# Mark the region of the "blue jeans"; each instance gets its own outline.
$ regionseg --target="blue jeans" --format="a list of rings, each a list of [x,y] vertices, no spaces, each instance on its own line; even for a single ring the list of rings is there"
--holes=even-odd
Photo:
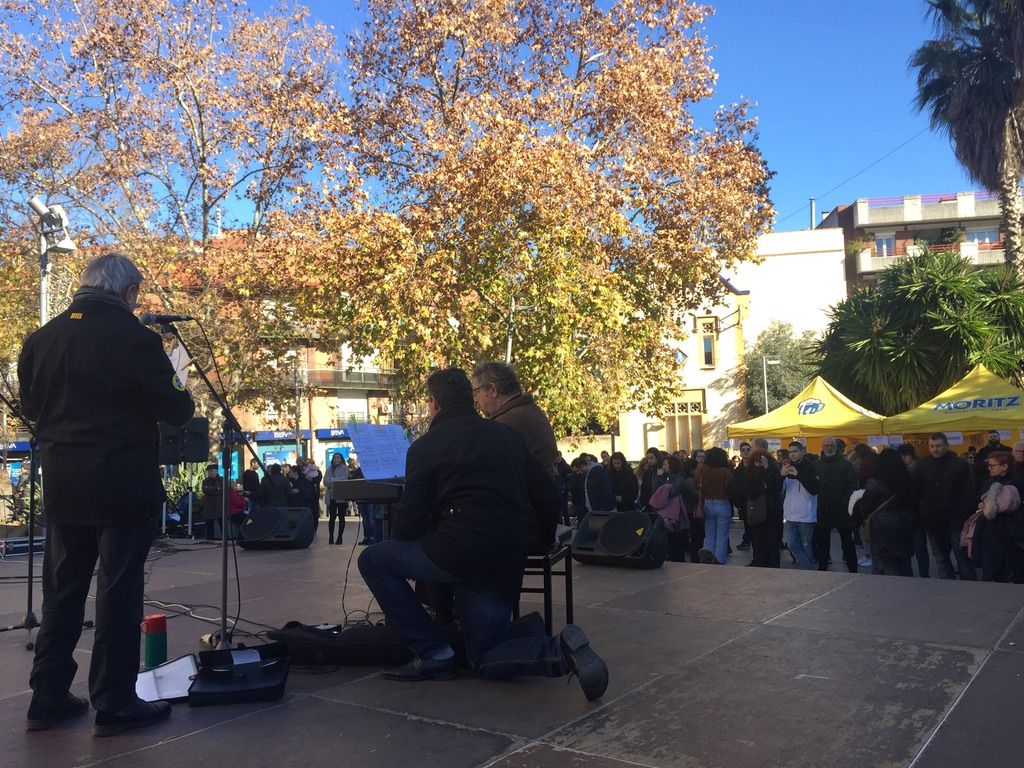
[[[427,658],[450,649],[447,632],[430,618],[408,581],[412,579],[452,585],[458,612],[466,641],[467,657],[480,676],[495,679],[518,675],[537,675],[555,677],[564,674],[564,667],[557,646],[558,640],[541,632],[511,639],[508,635],[512,607],[510,603],[475,590],[436,566],[425,554],[421,545],[415,541],[386,540],[367,547],[359,556],[358,566],[365,582],[379,603],[388,623],[400,633],[417,656]]]
[[[360,502],[358,506],[363,526],[363,535],[364,539],[372,543],[380,541],[381,537],[379,529],[380,523],[376,516],[377,504],[364,503]]]
[[[712,552],[720,563],[726,563],[728,555],[729,534],[732,511],[731,503],[725,499],[704,499],[704,523],[705,533],[703,546]]]
[[[794,522],[787,521],[783,524],[786,543],[792,555],[797,559],[797,563],[800,568],[806,570],[813,570],[815,566],[812,555],[812,544],[815,522]]]

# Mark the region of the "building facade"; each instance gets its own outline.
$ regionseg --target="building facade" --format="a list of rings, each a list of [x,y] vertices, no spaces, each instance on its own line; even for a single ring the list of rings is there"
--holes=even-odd
[[[980,266],[1002,266],[1005,261],[1003,234],[1000,230],[1001,215],[998,197],[992,192],[956,192],[958,193],[913,195],[891,198],[860,198],[851,205],[840,205],[826,215],[816,231],[830,228],[842,231],[846,246],[846,272],[851,291],[874,284],[883,270],[900,259],[920,252],[920,243],[926,243],[931,250],[945,250],[959,253],[971,263]]]

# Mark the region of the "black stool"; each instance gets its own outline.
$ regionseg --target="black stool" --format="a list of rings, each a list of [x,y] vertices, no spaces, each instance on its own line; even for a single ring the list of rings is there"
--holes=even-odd
[[[524,580],[531,576],[543,576],[543,587],[521,587],[521,593],[544,594],[544,610],[545,628],[548,635],[553,635],[552,576],[563,576],[565,585],[566,617],[566,624],[573,624],[572,563],[570,544],[565,544],[545,555],[529,555],[524,572]],[[513,606],[513,618],[519,618],[520,614],[519,600]],[[561,570],[554,570],[553,566],[560,562],[564,564]]]

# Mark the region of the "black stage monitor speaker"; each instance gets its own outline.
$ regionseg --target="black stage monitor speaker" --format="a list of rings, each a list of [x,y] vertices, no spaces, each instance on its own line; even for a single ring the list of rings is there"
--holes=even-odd
[[[182,455],[183,427],[171,425],[163,422],[159,422],[159,449],[158,460],[160,465],[176,465],[181,463]]]
[[[591,512],[580,525],[572,545],[572,557],[576,562],[643,569],[652,569],[661,567],[667,555],[668,542],[667,533],[661,518],[638,511]]]
[[[183,427],[182,457],[185,463],[206,462],[209,457],[210,446],[209,425],[208,419],[204,417],[197,417],[190,419]]]
[[[242,525],[240,530],[239,545],[247,549],[291,549],[308,547],[313,540],[315,531],[313,515],[308,507],[260,507],[253,511]]]

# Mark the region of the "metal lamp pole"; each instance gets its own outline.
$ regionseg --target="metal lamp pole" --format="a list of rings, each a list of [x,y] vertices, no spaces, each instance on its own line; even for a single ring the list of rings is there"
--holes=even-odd
[[[32,197],[26,203],[39,217],[39,248],[40,288],[40,327],[49,321],[48,293],[50,266],[49,253],[71,253],[77,249],[68,232],[68,218],[62,206],[58,205],[46,205],[37,197]]]
[[[535,311],[537,306],[531,305],[525,305],[517,306],[514,295],[510,300],[510,307],[507,324],[507,341],[505,362],[510,365],[512,356],[512,346],[515,323],[515,313],[521,311]]]

